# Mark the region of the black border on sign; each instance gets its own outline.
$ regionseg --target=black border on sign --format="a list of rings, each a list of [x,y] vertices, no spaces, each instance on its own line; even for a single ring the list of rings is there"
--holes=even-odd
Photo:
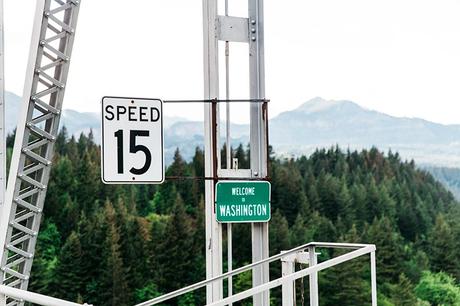
[[[138,98],[130,97],[108,96],[104,96],[101,101],[101,136],[102,140],[101,145],[101,179],[104,184],[114,185],[119,184],[162,184],[165,180],[165,167],[164,144],[164,128],[163,121],[164,117],[163,110],[163,100],[155,98]],[[162,177],[160,181],[109,181],[105,180],[104,167],[104,100],[109,98],[114,99],[136,100],[151,101],[160,101],[161,113],[161,137],[162,173]]]

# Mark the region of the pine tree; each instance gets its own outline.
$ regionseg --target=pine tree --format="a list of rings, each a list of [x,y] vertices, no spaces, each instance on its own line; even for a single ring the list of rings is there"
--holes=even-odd
[[[61,243],[61,236],[55,224],[46,221],[42,226],[37,239],[37,245],[35,253],[34,263],[32,268],[30,284],[30,291],[39,292],[42,294],[50,294],[54,293],[53,283],[52,282],[58,260],[59,250]]]
[[[457,251],[455,248],[458,242],[458,237],[455,237],[449,224],[445,221],[445,217],[441,214],[437,216],[435,225],[430,234],[428,239],[428,243],[430,251],[430,258],[432,270],[439,273],[441,271],[456,275],[460,265],[458,262]]]
[[[299,171],[295,168],[293,164],[289,163],[288,165],[276,166],[276,174],[277,180],[272,183],[272,205],[273,209],[279,209],[281,213],[285,216],[289,224],[293,224],[298,214],[306,214],[309,210],[308,200],[303,189],[302,178]]]
[[[158,262],[162,264],[159,267],[161,274],[159,282],[160,291],[165,292],[173,291],[182,287],[187,284],[191,284],[194,278],[194,270],[189,261],[194,257],[194,253],[189,257],[183,255],[193,248],[193,240],[194,232],[191,225],[191,219],[186,215],[184,204],[179,195],[172,210],[172,214],[166,226],[165,235],[160,243],[160,247],[156,255]]]
[[[185,206],[188,213],[195,213],[197,203],[195,203],[195,199],[193,193],[193,182],[190,180],[178,180],[174,182],[174,184],[178,192],[183,200]],[[166,173],[167,176],[188,177],[192,176],[192,171],[181,155],[178,148],[176,150],[174,156],[173,162],[168,169]],[[168,184],[172,184],[171,182],[167,182],[162,185]]]
[[[56,295],[62,299],[72,301],[77,301],[82,291],[83,280],[81,268],[82,250],[79,237],[76,232],[72,232],[64,245],[59,256],[54,276],[53,278]]]
[[[126,272],[128,272],[124,264],[120,248],[120,236],[115,217],[115,212],[112,205],[108,202],[107,202],[104,209],[106,220],[106,237],[102,254],[103,266],[101,278],[101,290],[100,295],[104,304],[104,305],[119,306],[129,305],[127,292],[128,286],[126,279]]]
[[[392,297],[393,303],[394,301],[395,306],[410,306],[417,305],[417,299],[414,292],[414,287],[408,278],[404,274],[400,274],[398,283],[396,285],[393,290]]]
[[[244,150],[244,148],[242,144],[240,144],[237,148],[234,155],[235,158],[238,159],[238,164],[240,169],[249,169],[250,167],[249,156],[249,152]]]
[[[325,271],[325,276],[321,279],[323,284],[320,286],[325,289],[323,295],[319,300],[324,300],[326,306],[327,305],[356,306],[357,305],[363,306],[370,305],[370,300],[369,296],[370,290],[369,286],[363,278],[365,261],[361,258],[358,258],[347,262]],[[340,242],[355,243],[360,242],[361,238],[355,226],[353,226],[349,232],[340,238]],[[341,251],[338,255],[344,254]]]
[[[78,191],[76,195],[78,205],[88,214],[93,213],[98,203],[98,199],[100,188],[100,171],[96,161],[92,160],[90,154],[86,151],[84,151],[82,159],[78,166],[78,168],[76,172],[78,183],[77,187]]]
[[[276,210],[272,215],[270,226],[269,236],[270,254],[273,255],[278,254],[284,250],[288,250],[290,245],[289,242],[289,230],[287,221],[285,217],[281,214],[279,210]]]
[[[404,258],[405,260],[405,255],[403,251],[403,240],[399,233],[391,223],[390,219],[383,217],[380,219],[374,219],[374,221],[368,229],[366,235],[366,241],[369,243],[375,244],[377,249],[376,254],[377,265],[380,269],[377,269],[377,278],[380,283],[388,282],[389,283],[398,281],[399,274],[402,269]]]

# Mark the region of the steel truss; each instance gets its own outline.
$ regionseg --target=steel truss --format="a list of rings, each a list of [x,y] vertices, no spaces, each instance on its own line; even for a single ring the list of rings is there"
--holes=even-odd
[[[79,10],[80,0],[38,0],[31,46],[31,50],[23,97],[23,103],[16,135],[5,202],[2,208],[2,213],[0,225],[1,267],[0,279],[2,284],[7,286],[27,290],[47,188],[54,152],[54,144],[58,131],[60,118]],[[24,301],[10,299],[7,305],[22,305]]]

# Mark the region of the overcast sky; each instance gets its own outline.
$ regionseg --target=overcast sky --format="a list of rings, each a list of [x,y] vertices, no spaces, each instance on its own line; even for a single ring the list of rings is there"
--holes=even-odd
[[[272,100],[270,111],[272,116],[294,108],[317,95],[327,99],[348,99],[366,107],[397,116],[419,117],[441,123],[460,123],[460,0],[265,0],[267,97]],[[105,95],[152,97],[167,99],[200,99],[203,95],[202,58],[202,5],[200,0],[82,0],[82,5],[66,95],[65,107],[83,111],[98,111],[101,97]],[[21,96],[24,81],[35,0],[5,0],[6,55],[6,88]],[[233,98],[247,97],[247,49],[241,44],[231,48],[232,73],[231,85]],[[202,105],[166,107],[166,115],[199,119],[202,115]],[[230,0],[230,15],[242,16],[246,15],[247,0]],[[243,122],[246,118],[242,109],[233,111],[235,121]]]

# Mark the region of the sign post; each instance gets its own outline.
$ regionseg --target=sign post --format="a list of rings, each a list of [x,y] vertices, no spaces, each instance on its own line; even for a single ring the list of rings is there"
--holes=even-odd
[[[270,200],[271,186],[269,182],[261,181],[229,181],[227,182],[218,182],[216,185],[216,217],[218,222],[225,223],[243,223],[264,222],[268,222],[271,216],[270,209]]]
[[[109,184],[161,184],[164,180],[164,156],[163,133],[163,102],[158,99],[125,98],[117,97],[104,97],[102,101],[102,161],[101,176],[104,183]]]

